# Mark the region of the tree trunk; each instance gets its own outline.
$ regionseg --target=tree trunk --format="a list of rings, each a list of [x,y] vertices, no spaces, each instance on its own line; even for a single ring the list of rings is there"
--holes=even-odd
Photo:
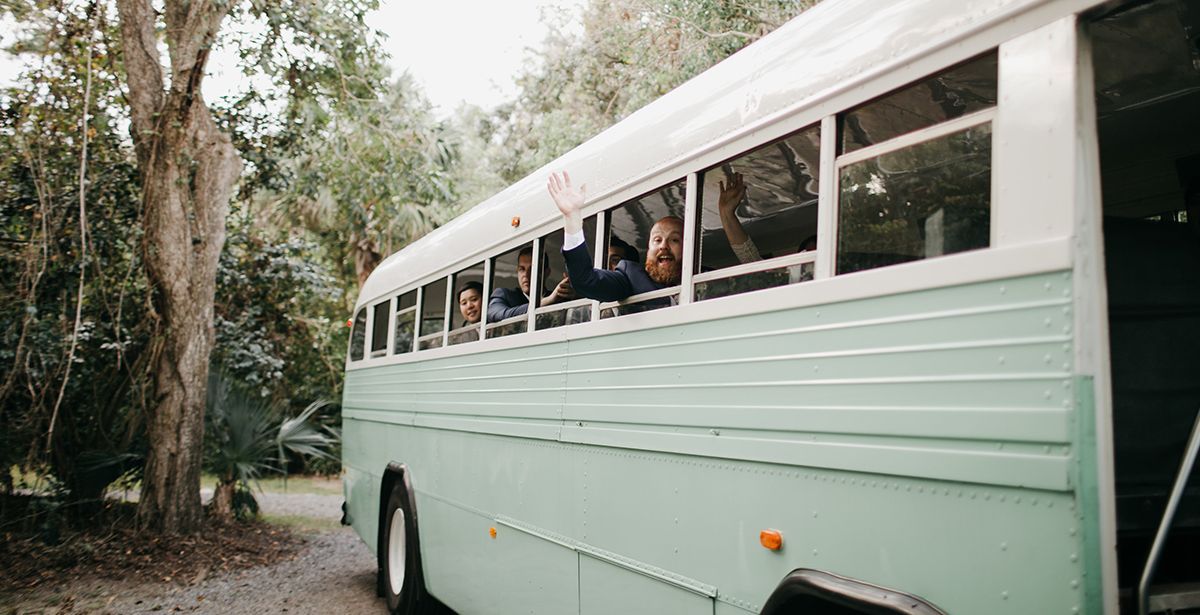
[[[231,480],[221,479],[215,487],[212,501],[210,507],[210,515],[218,519],[227,521],[232,520],[234,516],[233,507],[233,500],[237,484],[237,480]]]
[[[208,54],[230,3],[165,1],[163,15],[172,78],[167,88],[157,50],[157,15],[149,0],[117,0],[131,119],[131,126],[142,182],[145,262],[159,324],[153,372],[155,396],[148,410],[147,429],[150,444],[138,510],[139,526],[163,533],[194,532],[201,522],[200,471],[208,366],[214,339],[213,321],[216,269],[225,238],[225,219],[242,163],[228,136],[218,129],[199,92]]]
[[[355,271],[360,289],[364,285],[366,280],[383,259],[374,241],[364,236],[355,240],[355,234],[352,234],[353,250],[355,265]]]

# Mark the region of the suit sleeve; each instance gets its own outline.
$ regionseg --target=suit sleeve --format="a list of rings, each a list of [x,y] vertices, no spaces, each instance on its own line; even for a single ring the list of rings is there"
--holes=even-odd
[[[572,287],[581,296],[602,301],[614,301],[623,299],[633,294],[632,284],[624,272],[593,268],[588,247],[585,243],[564,252],[563,253]]]
[[[497,289],[491,295],[489,299],[487,311],[487,318],[489,323],[497,322],[520,315],[526,314],[528,309],[528,302],[510,306],[505,289]]]

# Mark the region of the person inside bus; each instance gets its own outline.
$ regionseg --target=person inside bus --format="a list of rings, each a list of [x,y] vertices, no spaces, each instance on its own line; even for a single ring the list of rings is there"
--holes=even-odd
[[[518,253],[517,268],[518,288],[500,288],[495,290],[489,298],[487,310],[488,320],[492,323],[525,314],[528,310],[532,263],[532,246],[527,246]],[[539,303],[539,308],[576,298],[569,278],[565,274],[550,294],[543,296]],[[542,288],[546,286],[549,270],[549,258],[544,256],[542,262]]]
[[[730,247],[740,263],[756,262],[763,259],[753,239],[748,236],[736,213],[737,208],[744,198],[746,193],[743,177],[740,173],[733,173],[727,185],[724,181],[719,182],[720,194],[718,202],[719,217]],[[812,235],[801,242],[798,252],[814,251],[817,246],[816,236]]]
[[[616,270],[616,269],[621,260],[628,260],[637,263],[639,259],[639,253],[635,248],[618,237],[613,235],[610,240],[608,248],[608,256],[607,265],[609,270]]]
[[[461,286],[457,296],[459,309],[463,319],[463,326],[471,325],[479,323],[482,312],[482,292],[483,288],[481,283],[476,281],[469,281]]]
[[[645,264],[641,265],[632,261],[621,260],[615,270],[593,268],[583,231],[581,210],[584,203],[584,186],[574,188],[567,172],[550,174],[547,190],[564,218],[564,235],[563,252],[572,286],[581,296],[602,301],[618,301],[633,295],[678,285],[681,277],[683,245],[683,220],[674,216],[667,216],[658,220],[651,229]],[[673,300],[665,298],[657,302],[668,303]]]

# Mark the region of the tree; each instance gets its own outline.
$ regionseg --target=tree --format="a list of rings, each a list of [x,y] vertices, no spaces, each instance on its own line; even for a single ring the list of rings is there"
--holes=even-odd
[[[406,74],[395,81],[383,81],[374,91],[338,100],[333,113],[327,113],[318,101],[308,102],[301,116],[315,119],[317,124],[280,164],[291,179],[283,188],[260,193],[259,197],[278,201],[280,211],[322,238],[334,261],[344,263],[343,277],[360,286],[386,255],[395,251],[453,217],[456,212],[450,205],[457,199],[451,171],[458,156],[447,127],[433,118],[430,105]]]
[[[142,366],[149,335],[144,301],[145,283],[140,260],[136,174],[130,150],[117,128],[124,116],[122,92],[114,77],[119,68],[109,43],[113,28],[100,5],[79,4],[64,6],[13,3],[16,18],[25,26],[14,48],[34,59],[20,77],[21,85],[0,92],[0,297],[0,402],[0,467],[20,466],[37,474],[52,474],[68,491],[72,504],[95,505],[105,486],[131,467],[144,448],[139,410],[144,382]]]
[[[159,60],[159,16],[149,0],[117,0],[132,135],[141,179],[146,272],[153,290],[153,301],[160,332],[152,365],[155,397],[147,409],[148,452],[138,512],[140,526],[169,533],[194,531],[201,523],[199,487],[205,391],[213,339],[213,304],[217,266],[225,238],[225,219],[242,164],[229,136],[218,128],[200,92],[208,58],[231,4],[223,2],[167,0],[164,5],[162,24],[170,65],[166,75]]]
[[[582,11],[583,33],[574,35],[555,25],[539,53],[540,61],[517,79],[520,91],[516,100],[498,109],[495,134],[500,174],[513,183],[772,30],[816,3],[816,0],[745,0],[737,2],[710,0],[618,0],[614,2],[593,0]]]
[[[141,177],[146,271],[152,287],[159,334],[152,370],[156,397],[147,412],[147,432],[150,443],[139,510],[140,524],[165,532],[190,531],[198,525],[201,511],[198,493],[206,379],[213,342],[213,300],[218,262],[225,237],[225,220],[243,162],[228,132],[221,129],[201,94],[206,62],[228,15],[264,24],[264,35],[241,45],[247,71],[274,78],[290,101],[289,113],[311,101],[352,97],[372,89],[379,64],[362,16],[374,6],[373,2],[332,5],[284,0],[252,0],[248,3],[165,1],[161,19],[149,0],[117,0],[132,133]],[[166,44],[169,72],[159,63],[158,38],[160,30]]]

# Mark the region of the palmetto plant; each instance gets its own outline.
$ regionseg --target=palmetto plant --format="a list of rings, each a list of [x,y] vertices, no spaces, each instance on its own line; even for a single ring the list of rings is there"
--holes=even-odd
[[[268,472],[286,473],[287,453],[311,458],[330,457],[329,450],[338,440],[337,434],[313,424],[310,420],[315,413],[330,403],[322,400],[311,403],[297,416],[284,418],[276,423],[279,412],[268,404],[236,389],[225,375],[212,369],[208,390],[206,467],[219,478],[211,505],[211,513],[216,517],[228,519],[243,508],[256,509],[249,485]],[[239,495],[245,496],[244,505],[235,507],[235,499],[243,499]]]

